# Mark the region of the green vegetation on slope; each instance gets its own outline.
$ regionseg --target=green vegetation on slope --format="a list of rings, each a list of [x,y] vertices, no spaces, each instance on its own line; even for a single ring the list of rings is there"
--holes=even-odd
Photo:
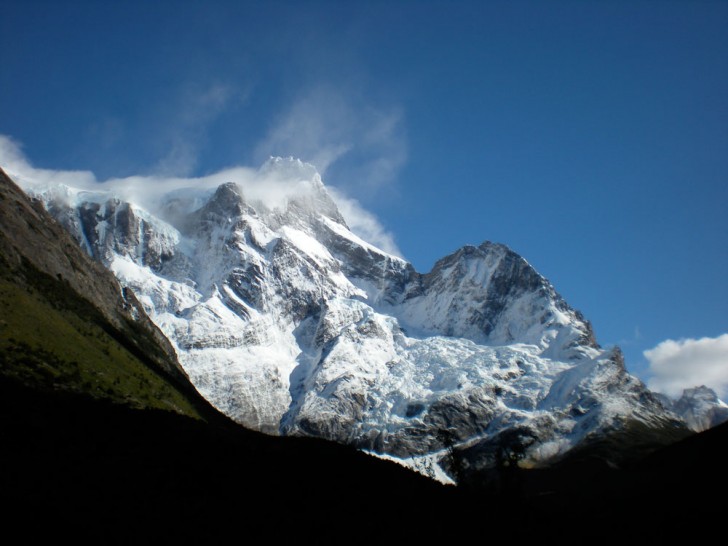
[[[138,408],[154,408],[170,410],[199,419],[199,414],[190,401],[171,384],[169,378],[164,377],[145,361],[145,354],[155,350],[154,344],[130,323],[127,332],[120,332],[111,326],[91,304],[79,296],[60,279],[55,279],[39,271],[27,262],[14,274],[6,267],[0,267],[0,374],[35,388],[81,393]]]
[[[132,293],[120,287],[113,275],[85,254],[69,234],[37,203],[32,202],[0,168],[0,378],[45,391],[73,393],[96,399],[104,399],[133,408],[169,410],[195,418],[216,419],[220,416],[195,390],[177,361],[174,349],[148,318]]]

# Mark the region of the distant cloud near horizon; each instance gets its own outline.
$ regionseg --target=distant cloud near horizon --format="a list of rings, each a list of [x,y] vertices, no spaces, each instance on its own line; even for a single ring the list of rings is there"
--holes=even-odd
[[[652,349],[643,352],[650,364],[649,369],[651,377],[647,383],[650,389],[673,396],[679,396],[683,389],[703,385],[712,388],[724,401],[728,396],[728,332],[715,338],[668,340],[662,342]]]

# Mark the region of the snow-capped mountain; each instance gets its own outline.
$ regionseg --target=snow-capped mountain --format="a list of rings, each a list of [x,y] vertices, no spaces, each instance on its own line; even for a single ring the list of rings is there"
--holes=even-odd
[[[28,188],[92,256],[104,263],[125,286],[133,290],[153,321],[168,336],[193,384],[216,407],[243,425],[273,434],[319,436],[408,461],[412,466],[438,474],[437,462],[457,450],[472,469],[496,464],[502,455],[494,446],[505,447],[529,464],[553,460],[598,438],[636,426],[681,435],[685,427],[640,381],[626,373],[619,351],[599,348],[589,323],[557,294],[552,285],[521,257],[500,243],[466,246],[437,262],[431,272],[421,275],[403,259],[380,250],[351,232],[313,167],[296,160],[276,158],[262,166],[254,189],[233,180],[214,189],[183,188],[171,191],[146,208],[105,192],[87,192],[63,186]],[[274,193],[259,190],[265,183],[277,187]]]
[[[696,432],[701,432],[728,421],[728,404],[721,400],[715,391],[703,385],[695,388],[684,389],[681,398],[674,400],[662,395],[663,404],[684,420],[690,429]]]

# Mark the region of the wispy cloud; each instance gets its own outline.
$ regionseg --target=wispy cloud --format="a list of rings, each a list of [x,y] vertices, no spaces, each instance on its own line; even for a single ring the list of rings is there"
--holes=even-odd
[[[260,162],[271,156],[294,156],[313,164],[330,183],[352,194],[359,196],[372,193],[393,182],[407,158],[407,145],[401,108],[377,106],[355,95],[344,96],[340,91],[326,86],[318,86],[303,93],[294,102],[273,124],[265,136],[255,147],[254,158]]]
[[[0,166],[23,187],[30,189],[59,183],[87,191],[109,191],[154,213],[165,194],[186,189],[202,193],[230,181],[240,184],[247,198],[265,203],[269,208],[282,207],[290,196],[300,189],[301,180],[309,180],[317,176],[313,167],[296,161],[292,162],[292,171],[282,176],[280,170],[258,169],[241,166],[230,168],[202,177],[167,176],[159,175],[142,175],[98,181],[91,171],[65,171],[35,168],[26,158],[19,143],[7,136],[0,135]],[[327,188],[353,232],[365,240],[392,254],[402,256],[392,234],[386,230],[374,214],[368,211],[356,200],[333,188]]]
[[[333,188],[328,188],[329,192],[336,203],[339,210],[346,221],[351,231],[366,241],[391,254],[402,257],[402,253],[397,245],[393,234],[384,228],[384,227],[375,215],[368,211],[355,199],[349,198],[340,191]]]
[[[68,171],[37,168],[32,166],[23,152],[21,144],[10,137],[5,135],[0,135],[0,166],[18,183],[23,186],[31,186],[39,184],[49,184],[53,183],[84,187],[92,186],[97,182],[93,173],[89,171]]]
[[[254,154],[255,159],[260,162],[271,156],[295,156],[314,165],[323,176],[329,166],[352,148],[354,137],[349,129],[356,124],[352,112],[341,96],[330,91],[320,90],[302,97],[286,112],[278,119],[268,133],[256,147]]]
[[[639,326],[635,326],[631,337],[625,337],[620,339],[614,343],[608,345],[615,345],[623,348],[628,346],[632,346],[639,343],[642,338],[641,330]]]
[[[199,163],[200,153],[208,142],[210,125],[226,111],[233,103],[246,101],[250,90],[241,90],[226,84],[216,83],[203,88],[189,87],[180,94],[163,129],[161,138],[166,149],[165,154],[158,162],[153,170],[156,174],[170,176],[187,176],[194,172]]]
[[[649,369],[651,377],[647,383],[651,389],[677,397],[683,389],[701,385],[705,385],[715,390],[722,399],[728,398],[728,333],[714,338],[667,340],[662,342],[652,349],[643,352],[650,364]]]

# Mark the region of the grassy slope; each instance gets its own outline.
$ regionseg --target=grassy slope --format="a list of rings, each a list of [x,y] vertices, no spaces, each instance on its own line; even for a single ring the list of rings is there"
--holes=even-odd
[[[195,418],[216,414],[192,387],[178,363],[169,343],[143,313],[132,294],[124,294],[114,276],[86,255],[66,231],[43,208],[32,202],[0,169],[0,376],[37,389],[69,391],[138,408],[164,408]]]
[[[0,298],[0,374],[36,388],[64,390],[107,399],[133,407],[169,409],[189,416],[200,417],[199,413],[190,400],[171,383],[169,379],[142,360],[121,337],[87,301],[77,295],[61,281],[49,277],[26,263],[22,269],[11,274],[7,267],[0,270]]]

